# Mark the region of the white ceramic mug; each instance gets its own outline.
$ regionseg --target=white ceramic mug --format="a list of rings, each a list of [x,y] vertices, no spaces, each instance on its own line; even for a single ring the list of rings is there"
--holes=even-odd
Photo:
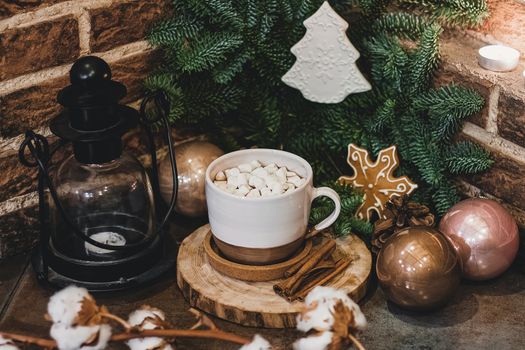
[[[324,220],[314,227],[318,230],[325,229],[335,222],[340,212],[340,197],[333,189],[326,187],[313,188],[313,173],[310,164],[302,158],[294,154],[284,151],[269,149],[247,149],[226,154],[213,161],[207,169],[205,190],[210,224],[216,243],[225,243],[230,249],[218,244],[221,251],[231,259],[247,263],[265,263],[281,260],[299,247],[306,232],[312,201],[317,197],[326,196],[335,202],[335,210]],[[273,163],[279,166],[286,166],[289,171],[293,171],[305,179],[302,185],[291,192],[276,196],[255,198],[239,197],[222,190],[212,183],[216,174],[220,171],[253,161],[254,159],[265,165]],[[256,256],[249,249],[273,251],[270,258],[258,261]],[[235,248],[248,248],[248,258],[236,257]],[[280,246],[289,248],[280,251]]]

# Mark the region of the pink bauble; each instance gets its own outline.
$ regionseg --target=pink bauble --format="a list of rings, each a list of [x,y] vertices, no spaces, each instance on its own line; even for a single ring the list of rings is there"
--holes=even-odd
[[[442,219],[440,225],[440,231],[447,236],[462,259],[463,267],[463,277],[474,280],[484,280],[493,278],[504,272],[511,264],[515,258],[519,247],[519,236],[516,221],[504,207],[495,201],[489,199],[475,198],[462,201],[452,207]]]

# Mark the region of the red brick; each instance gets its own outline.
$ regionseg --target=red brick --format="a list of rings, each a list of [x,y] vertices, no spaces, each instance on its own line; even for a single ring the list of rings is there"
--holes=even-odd
[[[439,70],[435,81],[436,86],[439,87],[446,85],[455,84],[476,90],[485,100],[485,104],[482,110],[474,115],[470,116],[467,120],[485,129],[488,120],[489,104],[489,98],[491,89],[494,85],[490,82],[469,74],[471,72],[456,71],[448,70],[446,67]]]
[[[37,182],[37,168],[29,168],[23,165],[19,162],[18,155],[15,155],[4,158],[0,158],[0,167],[1,171],[0,184],[0,203],[11,198],[32,192],[36,190]],[[67,156],[71,154],[71,149],[69,145],[55,152],[50,167],[50,172],[52,172],[56,165],[60,164]],[[51,149],[55,147],[57,139],[55,136],[47,138]]]
[[[0,97],[0,120],[2,124],[0,131],[1,137],[13,137],[24,132],[28,129],[33,129],[48,124],[48,121],[60,111],[61,107],[56,100],[57,94],[59,90],[69,84],[69,78],[65,76],[63,77],[54,79],[42,84],[22,89]]]
[[[502,137],[522,146],[525,147],[525,101],[519,97],[512,96],[504,92],[502,92],[499,99],[498,114],[498,129],[499,133]]]
[[[521,209],[525,209],[525,183],[523,180],[523,174],[525,174],[525,164],[516,161],[498,152],[489,150],[492,158],[495,162],[491,169],[483,173],[474,175],[469,177],[465,177],[466,181],[496,197],[497,197],[514,206]],[[474,141],[466,135],[462,135],[462,138]]]
[[[523,39],[523,28],[525,28],[525,5],[515,0],[488,0],[490,15],[479,30],[481,32],[490,36],[499,41],[516,48],[522,52],[525,52],[525,42]]]
[[[72,61],[79,56],[79,43],[78,26],[77,21],[72,17],[68,16],[52,21],[40,23],[30,27],[16,28],[5,31],[0,34],[0,80],[4,80],[27,73],[67,63]]]
[[[10,17],[16,14],[35,10],[46,7],[65,0],[5,0],[0,2],[0,19]]]
[[[156,51],[148,51],[143,53],[132,56],[116,62],[111,63],[112,75],[114,80],[121,82],[126,85],[128,91],[126,97],[121,102],[127,103],[135,101],[143,97],[144,91],[143,82],[147,77],[159,64],[161,57],[160,52]]]
[[[0,216],[0,258],[11,256],[28,251],[37,241],[39,233],[38,210],[36,206],[32,206],[9,213]]]
[[[106,8],[93,9],[90,14],[92,31],[91,36],[91,50],[94,52],[106,51],[120,45],[144,39],[147,30],[156,19],[166,15],[169,8],[167,1],[161,0],[149,0],[147,1],[126,1],[122,3],[118,3]]]

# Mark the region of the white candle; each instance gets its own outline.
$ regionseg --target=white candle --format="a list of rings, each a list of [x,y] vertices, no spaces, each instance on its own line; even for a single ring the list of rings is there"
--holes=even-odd
[[[478,61],[480,66],[488,70],[499,72],[503,72],[510,71],[516,68],[519,62],[520,55],[519,51],[513,48],[507,46],[501,45],[488,45],[479,49],[478,54]]]
[[[118,246],[124,246],[127,240],[120,234],[113,232],[108,231],[106,232],[100,232],[92,235],[89,237],[97,242],[109,245]],[[105,254],[113,252],[113,251],[97,247],[87,242],[86,241],[85,246],[88,253]]]

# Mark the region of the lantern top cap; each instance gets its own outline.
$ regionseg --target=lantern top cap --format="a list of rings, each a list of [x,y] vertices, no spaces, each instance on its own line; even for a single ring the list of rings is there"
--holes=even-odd
[[[71,84],[60,91],[57,98],[59,103],[66,107],[73,108],[79,108],[109,105],[116,103],[126,95],[126,89],[124,85],[111,79],[112,75],[109,65],[101,58],[94,56],[85,56],[78,59],[73,65],[70,70],[70,80]]]
[[[70,82],[74,85],[81,85],[88,87],[110,80],[112,76],[110,66],[102,59],[95,56],[84,56],[76,61],[71,68],[70,73]]]

